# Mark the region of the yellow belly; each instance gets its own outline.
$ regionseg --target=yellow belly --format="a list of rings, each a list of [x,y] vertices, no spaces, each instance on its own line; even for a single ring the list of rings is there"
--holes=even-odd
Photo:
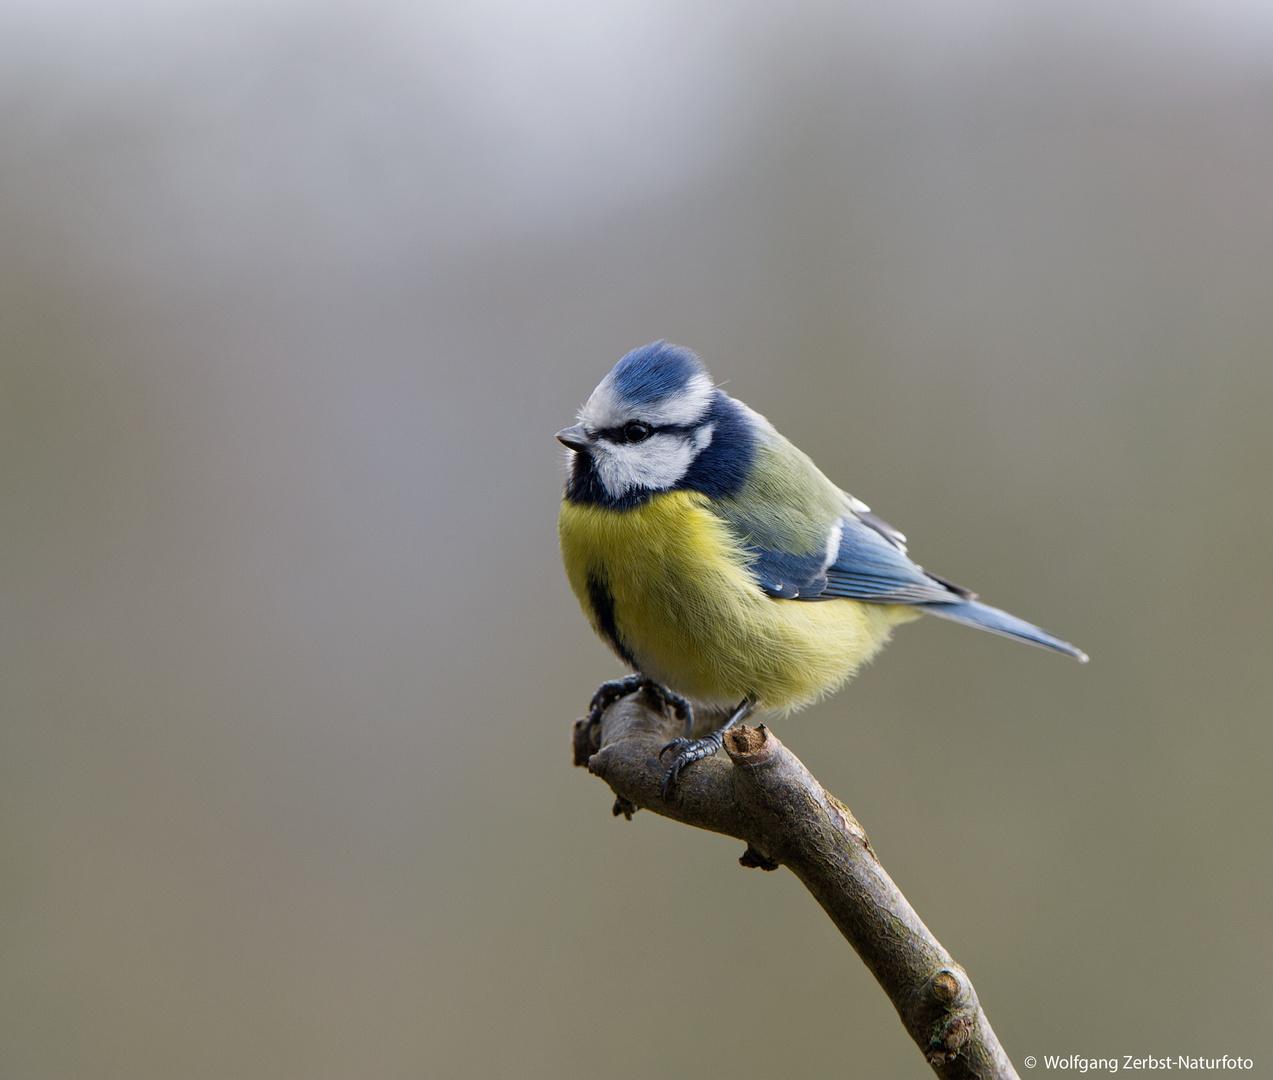
[[[746,697],[764,707],[796,709],[837,688],[886,642],[893,626],[919,616],[913,608],[840,599],[813,602],[770,598],[754,583],[741,548],[724,523],[709,511],[705,495],[679,491],[656,495],[638,507],[619,511],[564,502],[558,522],[562,556],[573,589],[596,631],[605,638],[604,613],[595,610],[599,584],[604,586],[620,645],[642,673],[696,702],[728,708]]]

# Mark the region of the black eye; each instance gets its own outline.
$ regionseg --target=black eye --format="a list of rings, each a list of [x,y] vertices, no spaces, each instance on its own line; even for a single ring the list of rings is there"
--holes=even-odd
[[[626,423],[623,428],[623,432],[628,442],[636,443],[643,441],[651,435],[651,428],[647,425],[637,420],[633,420]]]

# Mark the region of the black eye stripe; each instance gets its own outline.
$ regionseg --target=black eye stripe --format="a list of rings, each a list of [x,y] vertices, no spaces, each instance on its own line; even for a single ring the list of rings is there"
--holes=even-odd
[[[628,444],[630,440],[625,429],[630,420],[623,425],[614,426],[596,430],[596,437],[618,444]],[[647,429],[649,433],[643,441],[656,434],[668,433],[687,434],[695,429],[690,425],[655,425],[640,421]]]

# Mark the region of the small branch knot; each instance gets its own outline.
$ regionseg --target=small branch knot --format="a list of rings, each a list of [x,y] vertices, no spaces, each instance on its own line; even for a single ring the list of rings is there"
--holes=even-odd
[[[931,989],[933,994],[942,1005],[948,1007],[956,1001],[959,995],[960,988],[959,981],[956,975],[949,971],[941,971],[931,981]]]
[[[767,856],[749,844],[743,855],[739,859],[740,866],[747,868],[758,868],[765,871],[773,871],[778,869],[780,864]]]
[[[829,808],[834,819],[844,832],[858,841],[872,857],[876,857],[868,837],[863,828],[846,805],[827,791],[826,797]]]
[[[975,1018],[962,1014],[958,1014],[951,1017],[935,1032],[925,1056],[931,1065],[940,1066],[956,1058],[971,1042],[975,1028]]]
[[[957,970],[943,969],[930,978],[925,987],[930,1002],[941,1012],[933,1024],[926,1054],[931,1065],[941,1065],[958,1056],[975,1037],[977,1025],[977,1009],[970,982]]]

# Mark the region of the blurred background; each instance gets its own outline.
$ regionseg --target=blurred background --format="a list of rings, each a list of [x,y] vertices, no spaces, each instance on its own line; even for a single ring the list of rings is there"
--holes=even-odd
[[[643,814],[615,821],[607,788],[570,764],[570,724],[617,663],[591,634],[560,572],[554,532],[564,455],[552,437],[624,351],[661,336],[686,345],[843,485],[908,534],[917,560],[1088,650],[1089,667],[932,619],[909,627],[848,690],[774,728],[861,820],[888,870],[971,977],[1010,1055],[1245,1055],[1271,1077],[1273,669],[1273,9],[1259,2],[775,4],[649,0],[519,2],[4,0],[0,24],[0,1074],[17,1078],[929,1076],[876,984],[793,877],[739,869],[742,844]]]

